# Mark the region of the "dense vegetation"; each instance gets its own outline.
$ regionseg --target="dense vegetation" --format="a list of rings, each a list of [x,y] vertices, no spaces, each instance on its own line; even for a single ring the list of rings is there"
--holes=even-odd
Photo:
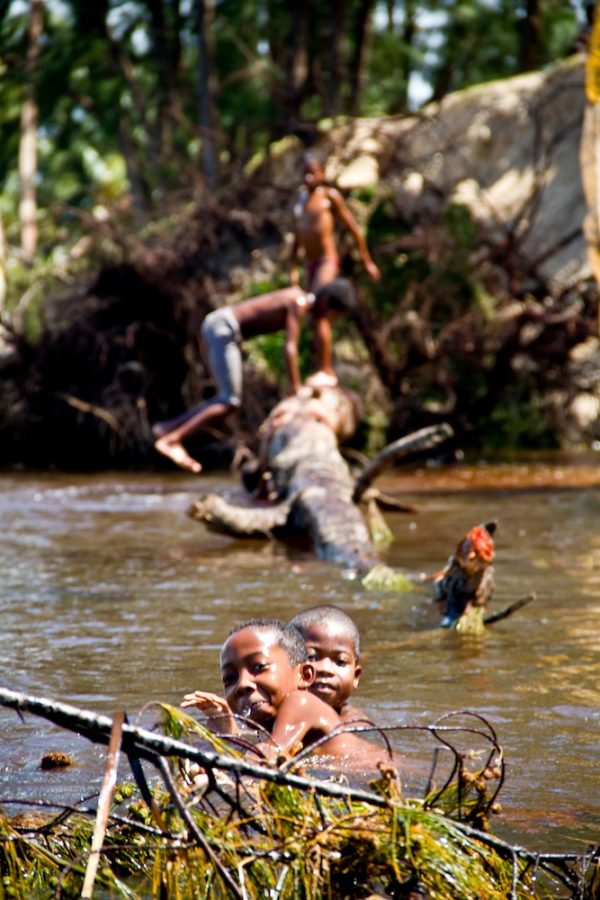
[[[257,251],[283,244],[284,236],[263,198],[265,183],[254,177],[256,161],[285,136],[295,135],[303,147],[316,141],[324,120],[365,115],[404,115],[422,102],[473,84],[542,67],[584,45],[587,12],[583,2],[520,0],[409,0],[285,3],[277,1],[141,0],[129,3],[76,0],[0,2],[1,141],[0,146],[0,305],[5,343],[0,398],[1,462],[63,465],[137,465],[153,461],[148,422],[177,411],[209,390],[196,339],[198,320],[219,298],[240,289],[256,291],[282,282],[283,270],[243,276]],[[421,246],[405,248],[410,261],[399,274],[388,264],[382,290],[367,296],[374,314],[373,330],[397,308],[398,296],[410,307],[414,284],[435,282],[445,299],[444,315],[449,322],[479,295],[480,282],[470,271],[469,255],[478,237],[459,210],[451,210]],[[391,359],[374,361],[387,392],[403,395],[403,412],[373,413],[370,424],[395,433],[431,420],[430,409],[443,411],[443,386],[425,376],[418,386],[406,373],[427,361],[428,343],[405,316]],[[493,443],[551,443],[556,440],[531,403],[533,387],[516,385],[497,415]],[[366,221],[373,248],[406,237],[406,223],[390,220],[385,200],[365,193],[352,198]],[[476,409],[459,383],[459,418],[472,433],[496,405],[478,387]],[[241,426],[250,435],[274,398],[274,385],[257,372],[255,398]],[[267,365],[279,356],[269,341],[256,349]],[[528,409],[528,427],[518,424],[521,410]],[[294,183],[279,203],[289,203]],[[440,324],[427,323],[435,336]]]
[[[82,0],[27,3],[4,0],[0,6],[0,67],[2,74],[0,181],[4,185],[2,211],[9,243],[17,243],[18,158],[23,129],[22,112],[29,91],[35,101],[38,133],[37,187],[42,255],[65,245],[70,236],[87,232],[96,207],[125,206],[146,222],[206,184],[224,186],[254,154],[288,133],[309,133],[323,116],[404,114],[419,99],[439,98],[464,86],[537,68],[572,52],[583,24],[583,5],[563,0],[541,3],[522,0],[409,0],[405,2],[360,0],[337,3],[308,2],[292,5],[276,0],[139,0],[125,4],[108,0],[90,4]]]

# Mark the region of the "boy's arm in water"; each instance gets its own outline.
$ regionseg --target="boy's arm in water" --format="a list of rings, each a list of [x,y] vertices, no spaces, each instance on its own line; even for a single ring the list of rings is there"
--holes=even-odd
[[[236,734],[240,732],[232,711],[225,699],[213,693],[196,690],[185,695],[181,703],[182,708],[196,707],[202,710],[209,721],[211,729],[220,734]]]
[[[335,214],[350,232],[354,239],[357,247],[364,267],[371,280],[378,281],[381,276],[379,269],[371,257],[363,234],[341,194],[337,189],[331,188],[328,193]]]
[[[388,765],[398,761],[396,755],[391,759],[386,749],[347,731],[341,726],[352,727],[352,722],[344,722],[336,712],[323,701],[308,691],[300,690],[288,694],[279,708],[272,730],[272,744],[261,744],[260,748],[270,762],[277,761],[281,755],[290,759],[302,749],[307,749],[322,738],[332,735],[315,749],[315,755],[327,757],[331,761],[337,759],[344,768],[375,770],[382,764]]]
[[[371,717],[367,715],[364,711],[359,708],[346,703],[342,708],[339,713],[342,722],[347,723],[353,723],[363,725],[371,724],[372,720]]]

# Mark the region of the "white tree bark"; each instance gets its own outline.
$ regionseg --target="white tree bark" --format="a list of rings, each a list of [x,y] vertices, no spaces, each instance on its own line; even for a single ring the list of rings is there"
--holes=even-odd
[[[37,201],[35,180],[37,173],[37,132],[38,110],[34,82],[40,50],[40,40],[43,28],[44,12],[44,0],[30,0],[30,15],[28,33],[28,42],[25,69],[25,78],[24,99],[21,112],[21,123],[19,157],[19,170],[21,195],[19,209],[19,215],[21,230],[21,246],[24,258],[28,262],[32,262],[36,254],[38,236],[37,221]]]

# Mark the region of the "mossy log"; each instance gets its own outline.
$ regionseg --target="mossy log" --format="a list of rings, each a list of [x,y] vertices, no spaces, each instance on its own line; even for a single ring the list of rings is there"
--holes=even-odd
[[[300,533],[311,540],[317,557],[348,567],[363,575],[376,571],[382,574],[387,585],[394,574],[383,564],[375,546],[367,523],[357,502],[365,495],[366,488],[386,464],[406,453],[428,448],[448,438],[452,432],[446,425],[423,430],[417,440],[400,441],[379,465],[365,477],[361,476],[360,489],[357,493],[356,481],[339,449],[339,440],[351,435],[357,427],[357,404],[352,394],[338,387],[304,389],[301,394],[281,401],[261,426],[260,480],[272,505],[256,500],[237,505],[216,494],[203,495],[192,507],[189,514],[211,527],[240,535]],[[391,579],[393,586],[398,588],[395,578]],[[373,494],[368,501],[373,506]]]
[[[214,528],[245,535],[286,530],[291,534],[301,533],[311,540],[318,557],[361,571],[368,571],[381,561],[371,542],[368,529],[360,510],[353,502],[354,480],[338,448],[338,437],[351,434],[357,426],[356,408],[352,395],[338,388],[322,388],[283,400],[273,410],[261,427],[260,475],[269,499],[275,502],[267,506],[259,498],[248,504],[235,504],[218,495],[204,495],[190,510],[191,516]]]

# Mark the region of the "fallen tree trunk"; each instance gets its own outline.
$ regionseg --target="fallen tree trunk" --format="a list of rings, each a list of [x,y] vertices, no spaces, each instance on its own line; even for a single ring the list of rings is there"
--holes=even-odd
[[[269,506],[255,501],[253,505],[231,503],[218,495],[208,494],[199,499],[190,511],[191,516],[212,527],[243,535],[272,532],[283,527],[291,533],[301,533],[311,540],[318,557],[361,571],[368,571],[381,561],[370,539],[368,529],[359,509],[353,502],[354,480],[338,448],[338,435],[353,433],[356,426],[356,416],[352,397],[336,387],[307,392],[304,396],[287,398],[276,406],[262,426],[261,469],[263,483],[267,484],[269,496],[279,501]]]
[[[318,557],[350,568],[365,575],[382,564],[361,511],[355,501],[361,498],[367,487],[394,457],[434,446],[452,435],[449,427],[444,425],[422,430],[411,442],[410,436],[396,445],[363,476],[358,491],[354,478],[338,448],[338,440],[353,433],[357,423],[356,404],[351,394],[337,387],[305,390],[301,395],[285,399],[275,407],[261,428],[262,442],[260,461],[262,476],[269,497],[278,501],[274,506],[234,504],[217,495],[204,495],[192,507],[189,514],[211,527],[237,534],[300,532],[311,540]]]

